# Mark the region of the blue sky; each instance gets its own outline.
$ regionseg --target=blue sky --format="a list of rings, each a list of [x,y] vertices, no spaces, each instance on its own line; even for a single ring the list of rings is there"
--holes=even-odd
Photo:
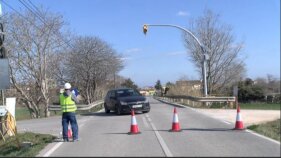
[[[139,87],[150,86],[154,86],[158,78],[163,85],[169,81],[174,82],[181,78],[196,79],[200,79],[193,64],[188,60],[187,51],[183,44],[182,33],[179,29],[168,27],[150,27],[146,36],[143,34],[142,29],[143,24],[171,24],[189,28],[189,20],[202,16],[205,9],[209,9],[216,13],[220,14],[220,21],[224,23],[232,26],[235,38],[235,42],[244,42],[244,48],[241,55],[245,58],[247,72],[245,76],[254,79],[258,77],[265,77],[270,74],[280,79],[280,0],[30,0],[37,6],[43,5],[51,11],[61,14],[68,23],[68,28],[79,35],[87,35],[99,37],[110,44],[117,52],[124,55],[125,59],[125,67],[119,74],[127,78],[131,78]],[[18,0],[3,0],[16,9],[25,8]],[[11,11],[6,5],[2,4],[2,13]]]

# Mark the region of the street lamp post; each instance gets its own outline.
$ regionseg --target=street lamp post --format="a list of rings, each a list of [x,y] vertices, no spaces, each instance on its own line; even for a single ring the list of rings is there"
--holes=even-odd
[[[203,74],[204,90],[204,95],[206,98],[208,94],[207,93],[207,86],[206,69],[206,62],[208,59],[209,58],[207,53],[205,52],[207,51],[205,46],[203,46],[199,40],[195,37],[196,36],[192,34],[191,31],[188,30],[182,27],[176,25],[164,24],[144,24],[143,26],[143,30],[144,34],[146,34],[148,29],[148,26],[155,26],[170,27],[174,27],[182,30],[186,32],[192,36],[200,46],[201,49],[203,53]]]

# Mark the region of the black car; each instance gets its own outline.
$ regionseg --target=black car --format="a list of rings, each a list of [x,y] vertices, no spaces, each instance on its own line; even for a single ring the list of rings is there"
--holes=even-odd
[[[109,90],[107,93],[107,94],[104,101],[104,108],[106,113],[109,113],[111,110],[116,112],[119,115],[123,113],[130,113],[132,108],[134,111],[146,113],[150,111],[150,104],[146,98],[146,97],[141,95],[138,91],[130,88],[119,88],[117,89]]]

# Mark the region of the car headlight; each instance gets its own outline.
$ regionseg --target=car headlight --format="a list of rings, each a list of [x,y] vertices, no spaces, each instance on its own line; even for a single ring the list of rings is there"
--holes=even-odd
[[[126,102],[120,101],[120,104],[123,105],[128,105],[128,103]]]

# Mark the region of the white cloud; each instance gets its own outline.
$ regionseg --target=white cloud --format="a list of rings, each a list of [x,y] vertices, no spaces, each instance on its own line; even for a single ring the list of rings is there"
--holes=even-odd
[[[189,13],[185,11],[180,11],[176,14],[179,16],[189,16]]]
[[[133,53],[140,52],[142,50],[139,48],[132,48],[127,50],[126,49],[126,53]]]
[[[184,51],[175,51],[177,52],[172,52],[166,53],[166,55],[170,56],[174,56],[183,55],[187,53]]]

